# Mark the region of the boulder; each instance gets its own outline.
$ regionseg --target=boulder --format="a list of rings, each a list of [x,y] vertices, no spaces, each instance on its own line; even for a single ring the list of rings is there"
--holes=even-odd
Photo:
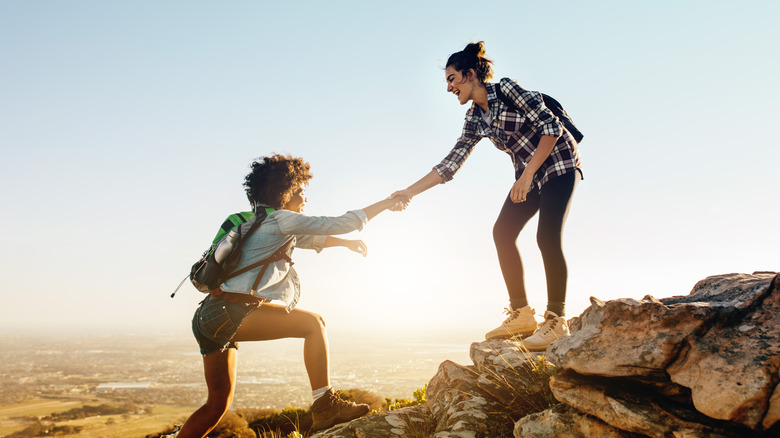
[[[466,367],[447,361],[443,363],[428,386],[427,399],[433,416],[437,419],[435,438],[462,437],[485,437],[510,436],[516,419],[529,413],[538,411],[556,403],[549,389],[549,375],[553,370],[546,361],[522,352],[518,342],[510,340],[492,340],[473,343],[471,347],[472,366]]]
[[[543,356],[533,355],[523,351],[519,342],[508,340],[492,340],[471,344],[472,365],[466,366],[449,361],[444,361],[428,384],[426,394],[427,404],[365,417],[346,424],[335,427],[314,436],[335,438],[390,437],[489,438],[512,435],[515,420],[528,414],[542,410],[556,403],[549,388],[549,377],[555,370]]]
[[[641,300],[621,299],[604,302],[591,297],[591,306],[578,318],[581,328],[568,337],[554,342],[548,350],[547,355],[556,366],[582,374],[618,377],[663,377],[667,365],[678,356],[683,340],[692,333],[700,329],[717,316],[716,310],[709,306],[696,304],[673,307],[667,306],[658,300],[648,296]]]
[[[473,367],[466,367],[450,361],[446,361],[441,364],[437,373],[428,384],[426,398],[431,412],[437,423],[435,437],[439,438],[460,437],[469,437],[473,438],[487,436],[489,419],[488,412],[496,410],[495,403],[483,396],[477,383],[479,375]]]
[[[557,399],[583,412],[596,416],[614,427],[651,436],[670,436],[674,434],[724,434],[728,436],[763,432],[773,427],[780,418],[780,397],[777,393],[780,363],[780,283],[777,273],[760,272],[752,274],[730,274],[710,277],[697,283],[690,294],[658,300],[649,296],[641,300],[623,299],[606,302],[591,298],[592,305],[571,325],[575,330],[571,336],[554,342],[546,354],[561,371],[550,384]]]
[[[431,436],[435,427],[428,409],[427,404],[369,415],[349,423],[338,425],[313,436],[320,438],[398,438],[418,436],[420,437]]]
[[[594,417],[583,413],[565,404],[559,404],[552,408],[536,413],[525,416],[516,423],[514,430],[514,437],[519,438],[591,438],[595,437],[604,438],[627,438],[633,436],[630,433],[613,427]]]
[[[528,352],[519,341],[496,339],[486,341],[472,343],[470,351],[470,356],[479,375],[476,383],[480,391],[507,408],[516,416],[540,411],[557,403],[549,388],[550,377],[557,371],[542,353]]]
[[[768,428],[778,421],[779,409],[777,398],[771,403],[779,380],[778,371],[780,367],[780,281],[767,284],[765,276],[748,283],[744,278],[733,278],[733,284],[720,277],[717,287],[725,289],[724,294],[732,298],[732,305],[724,309],[723,316],[716,321],[702,334],[687,338],[678,357],[667,369],[671,381],[691,389],[692,401],[697,410],[713,418],[737,422],[753,429]],[[742,286],[746,300],[742,301],[734,286]],[[697,285],[701,295],[709,295],[712,290]],[[760,294],[764,290],[768,290],[767,294]]]
[[[630,379],[608,379],[591,376],[582,376],[572,372],[563,372],[554,377],[551,385],[554,395],[563,403],[583,413],[592,415],[613,427],[625,431],[652,437],[690,436],[695,437],[733,437],[749,435],[750,431],[726,422],[720,422],[707,417],[694,409],[688,404],[677,403]]]

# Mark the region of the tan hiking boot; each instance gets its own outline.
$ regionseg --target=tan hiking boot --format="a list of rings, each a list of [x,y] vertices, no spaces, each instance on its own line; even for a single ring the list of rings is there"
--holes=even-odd
[[[512,311],[506,307],[505,312],[509,315],[505,321],[498,327],[488,332],[485,336],[486,341],[493,338],[523,337],[531,335],[536,331],[538,324],[534,316],[535,310],[528,306]]]
[[[536,333],[522,341],[524,347],[531,351],[544,351],[553,341],[570,335],[569,329],[565,319],[550,311],[545,311],[545,321],[539,327]]]
[[[318,399],[312,404],[311,409],[313,420],[313,430],[317,431],[329,428],[336,424],[346,422],[363,416],[369,413],[370,409],[368,405],[364,404],[357,404],[347,401],[341,399],[338,394],[329,389],[323,396]]]

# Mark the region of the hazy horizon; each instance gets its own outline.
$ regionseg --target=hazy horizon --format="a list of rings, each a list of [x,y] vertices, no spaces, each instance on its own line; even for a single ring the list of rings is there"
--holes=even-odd
[[[0,381],[0,397],[4,406],[18,399],[29,400],[49,397],[78,400],[82,394],[100,395],[101,390],[114,388],[131,391],[130,396],[154,398],[154,403],[184,406],[197,406],[207,394],[198,346],[190,337],[142,334],[83,334],[18,334],[0,337]],[[448,339],[376,338],[334,335],[330,337],[330,367],[332,385],[340,389],[357,388],[372,391],[384,397],[409,398],[414,390],[427,384],[443,361],[448,360],[470,366],[470,343],[454,337]],[[274,341],[238,343],[238,392],[242,393],[233,408],[254,406],[280,409],[292,405],[307,407],[310,402],[310,387],[303,359],[303,339],[284,339]],[[123,395],[117,393],[113,398],[119,401]],[[145,397],[142,391],[151,391]]]
[[[189,328],[183,330],[178,327],[156,328],[125,330],[118,327],[108,327],[98,330],[94,328],[69,326],[63,329],[54,331],[48,328],[35,328],[22,329],[0,328],[0,337],[4,338],[52,340],[74,338],[84,339],[89,338],[137,338],[154,337],[181,340],[191,344],[193,351],[198,351],[197,344]],[[396,342],[443,342],[467,344],[484,340],[484,333],[478,330],[470,329],[453,329],[433,331],[421,331],[417,328],[403,328],[388,330],[369,330],[361,328],[352,330],[343,328],[335,329],[328,329],[328,336],[330,340],[365,342],[385,342],[389,340]],[[267,341],[256,341],[263,344],[284,342],[284,339]],[[252,341],[246,341],[241,344],[256,343]]]

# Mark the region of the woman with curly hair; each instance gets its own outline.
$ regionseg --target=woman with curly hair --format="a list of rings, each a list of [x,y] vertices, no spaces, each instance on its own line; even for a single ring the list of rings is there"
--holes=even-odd
[[[255,214],[268,214],[259,228],[247,237],[242,249],[237,271],[267,259],[275,253],[284,252],[284,256],[225,281],[218,289],[209,294],[196,311],[193,320],[193,330],[203,358],[208,394],[206,403],[189,417],[178,434],[179,438],[204,437],[216,426],[231,404],[236,380],[237,342],[295,338],[304,338],[304,361],[315,401],[312,406],[313,428],[319,430],[369,413],[369,406],[344,401],[332,390],[329,380],[328,342],[323,318],[318,314],[295,308],[300,293],[298,277],[289,258],[293,247],[313,249],[319,253],[323,248],[342,246],[366,256],[366,245],[360,240],[347,240],[332,236],[362,229],[370,219],[396,203],[385,199],[362,209],[354,210],[337,217],[318,217],[301,214],[307,200],[303,190],[311,178],[310,165],[301,159],[277,154],[254,161],[244,183],[247,196]],[[264,268],[259,284],[255,287],[255,280]],[[270,304],[271,300],[283,301],[284,305]]]
[[[562,232],[576,184],[581,178],[581,163],[575,138],[546,106],[540,92],[526,90],[512,79],[502,79],[497,83],[488,82],[493,76],[492,62],[485,57],[484,41],[466,45],[464,50],[452,54],[446,63],[445,76],[447,91],[453,93],[461,105],[472,102],[471,107],[467,110],[462,134],[449,154],[425,176],[407,188],[393,193],[405,201],[404,206],[416,195],[434,186],[451,180],[481,139],[487,137],[497,148],[510,156],[515,170],[515,181],[495,223],[493,235],[502,272],[510,298],[510,308],[506,309],[509,316],[500,326],[486,334],[486,338],[517,336],[529,350],[544,350],[554,340],[569,334],[564,315],[567,275],[567,267],[562,248]],[[539,217],[537,240],[543,259],[547,283],[548,302],[544,322],[539,325],[527,300],[522,262],[515,240],[525,225],[538,211]]]

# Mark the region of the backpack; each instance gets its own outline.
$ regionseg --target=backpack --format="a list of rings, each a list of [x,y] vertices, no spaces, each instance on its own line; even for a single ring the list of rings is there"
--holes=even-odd
[[[227,280],[252,270],[260,266],[265,265],[258,275],[251,290],[253,296],[267,268],[274,261],[285,259],[292,264],[288,253],[292,243],[292,238],[270,256],[260,261],[238,270],[236,269],[241,257],[241,249],[246,240],[262,223],[274,209],[266,208],[258,214],[250,212],[241,212],[230,215],[223,223],[209,247],[192,267],[190,273],[179,285],[171,295],[173,297],[188,277],[195,288],[204,293],[220,294],[219,286]]]
[[[545,106],[552,111],[553,114],[560,119],[566,130],[570,132],[576,141],[580,143],[584,136],[577,128],[569,116],[558,101],[550,96],[540,92]],[[506,104],[510,108],[517,111],[519,110],[515,102],[503,93],[500,89],[500,85],[496,83],[495,90],[498,98]]]

